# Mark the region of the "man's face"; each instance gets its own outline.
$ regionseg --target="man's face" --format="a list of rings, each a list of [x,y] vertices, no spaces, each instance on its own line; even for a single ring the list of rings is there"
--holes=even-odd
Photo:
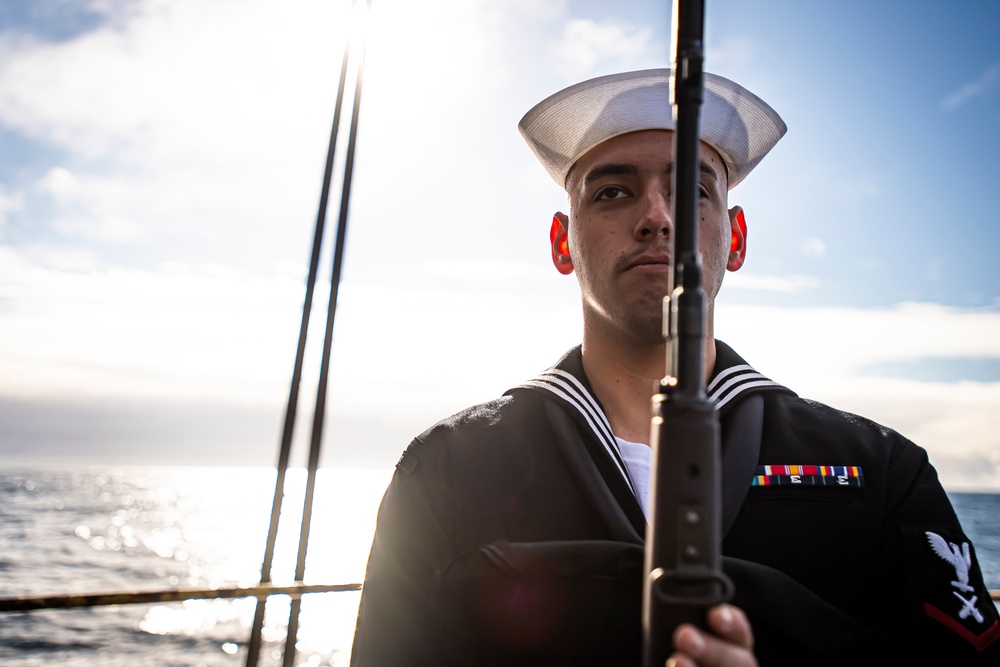
[[[673,132],[660,130],[629,133],[610,139],[587,152],[573,166],[566,184],[570,207],[568,238],[570,267],[556,265],[564,273],[575,270],[581,288],[586,325],[612,329],[641,343],[661,344],[662,300],[668,289],[670,239],[673,235],[672,206]],[[710,304],[718,293],[727,266],[733,271],[742,264],[746,231],[741,233],[738,251],[732,251],[733,232],[741,229],[734,219],[739,210],[727,211],[727,178],[723,160],[715,150],[702,142],[700,153],[699,245],[703,264],[703,286]]]

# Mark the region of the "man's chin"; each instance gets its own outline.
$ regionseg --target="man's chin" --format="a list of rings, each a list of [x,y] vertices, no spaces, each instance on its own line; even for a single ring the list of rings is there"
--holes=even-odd
[[[627,336],[634,345],[645,347],[658,346],[663,346],[665,342],[662,329],[662,317],[647,317],[645,318],[636,318],[626,324],[624,328]]]

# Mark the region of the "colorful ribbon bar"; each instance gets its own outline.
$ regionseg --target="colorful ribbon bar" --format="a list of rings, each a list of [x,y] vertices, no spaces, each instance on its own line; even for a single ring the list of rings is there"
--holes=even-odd
[[[793,465],[762,465],[757,467],[757,473],[750,486],[826,486],[859,488],[864,486],[864,479],[862,469],[858,466]]]

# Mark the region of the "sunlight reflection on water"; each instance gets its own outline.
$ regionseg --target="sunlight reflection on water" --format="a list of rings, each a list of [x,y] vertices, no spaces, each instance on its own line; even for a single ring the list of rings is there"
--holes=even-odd
[[[4,554],[9,563],[0,577],[6,595],[149,590],[166,587],[252,585],[258,583],[276,476],[273,469],[146,467],[84,472],[34,471],[0,475],[6,502],[0,540],[23,547]],[[392,471],[323,469],[318,474],[305,580],[309,583],[336,584],[362,582],[378,505]],[[239,664],[245,660],[245,646],[254,615],[254,599],[192,601],[151,605],[131,628],[146,636],[207,641],[210,652],[225,662],[204,664]],[[355,592],[304,595],[298,640],[301,664],[335,665],[347,660],[360,594]],[[284,501],[271,579],[278,586],[293,583],[306,472],[295,468],[286,477]],[[275,660],[273,649],[283,644],[290,605],[288,596],[272,596],[267,603],[264,630],[265,656]],[[82,626],[75,642],[89,637]],[[74,664],[49,659],[43,664]],[[34,624],[48,617],[36,615]],[[100,630],[108,630],[106,619]]]
[[[175,487],[178,493],[170,511],[178,513],[174,526],[156,533],[152,541],[157,552],[200,553],[202,557],[191,559],[189,584],[218,586],[231,584],[252,585],[258,581],[275,475],[272,470],[255,470],[239,476],[240,485],[220,484],[220,479],[233,479],[231,475],[215,475],[213,471],[200,470],[181,475]],[[347,583],[362,582],[378,504],[389,476],[386,471],[326,469],[318,473],[306,573],[307,583]],[[327,655],[349,649],[360,594],[354,592],[304,596],[297,644],[303,653]],[[243,628],[251,628],[255,605],[252,599],[229,601],[188,600],[182,607],[162,605],[151,608],[141,626],[144,631],[156,634],[204,633],[219,623],[238,621]],[[306,475],[304,470],[291,470],[286,478],[285,495],[272,572],[272,582],[281,585],[293,583]],[[283,642],[291,600],[286,596],[274,596],[267,602],[264,637],[267,642]],[[161,501],[161,506],[170,508],[172,503]]]

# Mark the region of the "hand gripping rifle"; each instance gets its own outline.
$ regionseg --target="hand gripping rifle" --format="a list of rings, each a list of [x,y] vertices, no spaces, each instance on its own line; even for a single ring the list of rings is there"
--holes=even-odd
[[[664,302],[663,327],[667,345],[667,374],[653,400],[652,431],[651,511],[646,536],[643,605],[643,667],[662,667],[673,651],[673,632],[685,621],[705,629],[707,609],[732,597],[732,584],[721,570],[720,431],[718,416],[705,394],[704,359],[706,300],[701,284],[701,262],[698,247],[699,156],[699,121],[703,92],[703,34],[704,0],[673,0],[673,74],[671,80],[672,103],[676,122],[673,179],[673,271]]]

